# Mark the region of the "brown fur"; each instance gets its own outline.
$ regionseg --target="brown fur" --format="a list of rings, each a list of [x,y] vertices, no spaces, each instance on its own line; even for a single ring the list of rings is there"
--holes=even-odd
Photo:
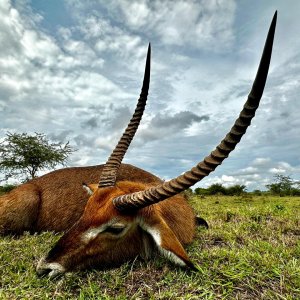
[[[10,233],[15,234],[19,234],[25,231],[38,232],[49,230],[59,232],[67,230],[80,218],[89,197],[82,187],[82,182],[93,183],[98,181],[104,165],[96,166],[66,168],[54,171],[21,185],[10,192],[0,197],[0,233],[5,234]],[[122,164],[118,172],[117,181],[124,180],[129,180],[135,182],[139,182],[155,184],[161,183],[161,179],[150,173],[128,164]]]
[[[194,236],[195,228],[195,215],[183,196],[178,195],[159,203],[128,214],[121,213],[114,206],[112,200],[116,197],[121,195],[144,190],[152,185],[143,183],[125,181],[117,182],[115,187],[101,188],[96,189],[88,201],[82,216],[76,224],[63,236],[49,253],[46,259],[43,263],[45,270],[50,263],[58,263],[63,266],[66,270],[72,270],[76,268],[83,268],[93,265],[101,266],[116,265],[140,255],[146,257],[156,248],[145,228],[148,227],[160,233],[161,241],[161,248],[173,253],[187,265],[192,266],[182,245],[191,242]],[[84,237],[87,231],[91,229],[96,229],[112,220],[116,220],[121,223],[126,225],[129,229],[123,236],[119,237],[109,232],[102,232],[90,240],[84,242]],[[41,274],[43,269],[42,264],[39,268]]]

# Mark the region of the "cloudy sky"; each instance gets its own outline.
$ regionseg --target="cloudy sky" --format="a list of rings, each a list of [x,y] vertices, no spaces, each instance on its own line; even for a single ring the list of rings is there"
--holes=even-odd
[[[230,157],[213,173],[197,185],[204,187],[217,182],[226,185],[245,184],[250,191],[256,188],[263,189],[275,174],[291,175],[295,179],[300,179],[300,21],[299,17],[300,0],[273,1],[193,0],[188,1],[124,0],[115,1],[95,0],[30,0],[0,0],[0,140],[9,132],[45,133],[51,139],[70,143],[77,151],[69,157],[68,166],[80,166],[104,163],[123,131],[134,110],[141,86],[148,41],[152,43],[152,67],[149,97],[142,123],[124,161],[145,169],[164,179],[169,179],[190,168],[213,150],[229,130],[242,107],[254,78],[270,22],[277,8],[278,19],[270,71],[261,105],[253,122],[247,133]]]

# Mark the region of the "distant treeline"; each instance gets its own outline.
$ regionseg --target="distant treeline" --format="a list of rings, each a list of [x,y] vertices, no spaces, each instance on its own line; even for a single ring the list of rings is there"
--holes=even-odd
[[[196,188],[193,193],[197,195],[220,195],[237,196],[248,193],[252,194],[257,195],[263,195],[268,194],[282,196],[300,196],[300,182],[292,179],[290,176],[286,176],[279,174],[274,175],[274,179],[273,183],[266,185],[267,191],[255,190],[247,193],[246,185],[235,185],[228,187],[226,187],[219,183],[213,184],[207,188]]]
[[[213,184],[207,188],[196,188],[193,192],[197,195],[229,195],[231,196],[236,195],[240,195],[244,193],[247,193],[245,185],[236,185],[229,187],[225,187],[221,184],[220,184],[216,183],[218,184]]]
[[[245,187],[246,186],[240,185],[235,185],[230,187],[226,187],[221,184],[213,184],[207,188],[196,188],[193,192],[193,194],[200,195],[220,195],[235,196],[239,196],[243,194],[250,194],[259,196],[261,195],[265,195],[270,194],[268,195],[287,196],[300,196],[300,189],[298,188],[294,188],[287,190],[283,191],[277,188],[275,190],[274,188],[263,191],[257,189],[253,191],[248,192]]]

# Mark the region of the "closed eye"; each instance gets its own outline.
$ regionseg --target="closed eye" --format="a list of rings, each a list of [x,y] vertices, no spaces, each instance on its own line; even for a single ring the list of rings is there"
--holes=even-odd
[[[125,228],[126,227],[114,226],[109,226],[111,227],[107,227],[104,231],[104,232],[114,234],[120,234]]]

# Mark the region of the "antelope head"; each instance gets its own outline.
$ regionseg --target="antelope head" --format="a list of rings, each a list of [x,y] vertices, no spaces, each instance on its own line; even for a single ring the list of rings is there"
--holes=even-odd
[[[266,81],[270,63],[277,16],[277,11],[273,18],[255,79],[247,100],[239,116],[230,131],[216,148],[203,160],[190,170],[179,176],[158,186],[148,186],[144,184],[125,181],[116,183],[116,174],[119,166],[137,127],[128,130],[132,122],[128,126],[119,143],[107,162],[98,184],[86,186],[91,193],[83,214],[79,220],[69,231],[64,234],[47,256],[40,261],[36,271],[41,275],[46,274],[52,277],[77,268],[85,268],[89,266],[98,266],[105,267],[119,264],[140,255],[148,257],[153,250],[157,249],[165,256],[181,266],[195,267],[188,257],[182,245],[183,243],[190,242],[195,225],[193,213],[186,203],[180,202],[178,194],[210,174],[226,158],[239,142],[249,126],[261,99]],[[150,54],[149,49],[147,60],[143,87],[140,99],[146,98],[149,84]]]
[[[39,275],[49,274],[51,278],[70,270],[86,268],[92,266],[108,267],[112,266],[116,266],[139,255],[145,258],[149,258],[156,247],[163,254],[175,262],[183,266],[187,265],[193,267],[179,240],[173,231],[165,221],[161,211],[154,206],[150,206],[140,210],[132,211],[125,213],[116,208],[113,202],[117,197],[145,190],[147,186],[140,184],[125,181],[123,182],[118,182],[115,186],[100,188],[96,185],[89,185],[93,193],[89,199],[82,216],[78,222],[63,236],[45,258],[39,262],[37,269]],[[191,219],[194,215],[188,215]]]

